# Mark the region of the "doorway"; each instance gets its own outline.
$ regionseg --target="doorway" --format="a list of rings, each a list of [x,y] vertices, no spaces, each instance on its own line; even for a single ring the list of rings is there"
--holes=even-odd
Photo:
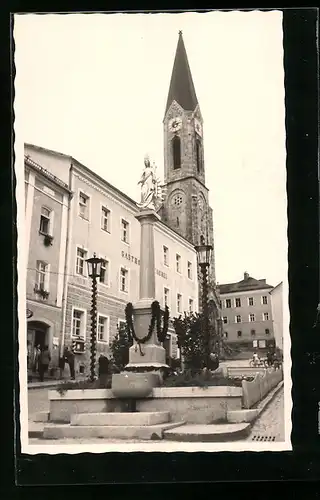
[[[36,321],[32,321],[27,324],[27,346],[28,364],[28,368],[31,369],[34,367],[35,361],[35,351],[37,346],[39,346],[41,350],[46,345],[48,345],[48,333],[49,327],[45,323]]]

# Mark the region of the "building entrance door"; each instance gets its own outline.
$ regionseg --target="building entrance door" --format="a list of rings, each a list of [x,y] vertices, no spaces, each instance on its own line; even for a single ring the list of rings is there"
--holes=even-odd
[[[33,321],[28,323],[27,328],[27,341],[28,363],[28,368],[32,370],[35,366],[36,356],[36,348],[40,347],[41,350],[46,345],[48,345],[48,327],[45,323]]]

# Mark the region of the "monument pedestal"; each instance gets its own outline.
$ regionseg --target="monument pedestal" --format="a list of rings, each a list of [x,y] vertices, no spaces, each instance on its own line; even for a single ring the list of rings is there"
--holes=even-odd
[[[143,209],[136,217],[139,221],[141,225],[140,258],[140,279],[139,300],[133,304],[133,323],[136,339],[142,339],[148,335],[152,317],[152,304],[155,300],[155,263],[154,240],[154,224],[161,219],[153,209]],[[142,384],[155,386],[161,383],[163,371],[168,368],[166,361],[166,352],[159,342],[157,335],[156,323],[150,338],[143,343],[135,340],[133,345],[129,351],[129,362],[124,371],[117,376],[117,383],[121,392],[128,386],[128,395],[130,392],[129,386],[131,383],[132,391],[134,385]],[[128,376],[131,372],[135,372],[133,377]]]
[[[125,369],[128,371],[133,371],[157,374],[161,378],[161,371],[167,368],[166,359],[166,352],[158,340],[157,335],[156,324],[150,339],[144,343],[133,342],[134,344],[129,351],[129,362]],[[135,333],[137,338],[143,338],[148,334],[152,316],[152,310],[151,306],[154,299],[144,299],[133,304],[134,312],[134,325]]]

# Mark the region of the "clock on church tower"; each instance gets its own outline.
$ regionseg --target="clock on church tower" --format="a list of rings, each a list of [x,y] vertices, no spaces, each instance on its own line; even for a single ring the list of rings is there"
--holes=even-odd
[[[172,132],[176,132],[180,130],[182,123],[182,121],[180,117],[175,117],[169,121],[169,130]]]

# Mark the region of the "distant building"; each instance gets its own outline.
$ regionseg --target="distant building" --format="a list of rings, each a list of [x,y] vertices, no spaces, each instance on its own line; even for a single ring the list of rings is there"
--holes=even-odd
[[[25,144],[26,163],[31,163],[44,173],[50,169],[51,178],[59,175],[66,192],[62,224],[58,206],[54,206],[27,195],[29,205],[36,204],[32,211],[37,222],[33,227],[29,241],[30,255],[38,255],[32,260],[39,259],[45,263],[43,271],[45,288],[49,295],[37,298],[37,305],[47,312],[49,304],[53,303],[56,319],[52,335],[45,337],[50,349],[59,354],[52,342],[52,337],[58,337],[54,342],[59,343],[60,353],[65,345],[70,346],[75,340],[80,347],[76,354],[76,372],[85,372],[89,365],[91,290],[91,280],[88,276],[86,260],[96,252],[97,256],[103,259],[103,273],[98,282],[97,327],[97,359],[100,353],[108,354],[110,342],[116,333],[118,325],[125,320],[125,307],[127,303],[137,301],[139,296],[140,252],[140,222],[134,217],[140,211],[133,200],[73,158],[38,146]],[[198,311],[198,281],[196,252],[192,244],[160,220],[155,225],[156,298],[163,305],[168,304],[171,318],[178,316],[186,311]],[[39,217],[41,206],[49,206],[54,217],[53,234],[50,225],[49,233],[53,235],[52,246],[42,248]],[[172,356],[179,356],[175,334],[171,327],[166,345],[167,353]],[[34,271],[28,278],[29,295],[33,293],[36,276]],[[49,316],[43,313],[41,317],[42,329],[48,329]],[[59,309],[55,303],[55,289],[59,287]],[[28,330],[37,317],[32,317],[28,323]],[[57,264],[53,264],[50,255],[55,256]],[[35,269],[35,261],[28,265]],[[28,303],[28,308],[32,310],[32,305]]]
[[[273,288],[269,293],[271,297],[271,301],[273,321],[274,336],[276,345],[278,347],[283,351],[283,282],[281,282]]]
[[[274,334],[270,291],[274,288],[267,284],[265,279],[256,279],[251,277],[245,271],[244,279],[239,282],[219,285],[219,290],[220,294],[222,323],[225,341],[232,346],[239,348],[241,351],[266,350],[270,345],[274,345]]]

